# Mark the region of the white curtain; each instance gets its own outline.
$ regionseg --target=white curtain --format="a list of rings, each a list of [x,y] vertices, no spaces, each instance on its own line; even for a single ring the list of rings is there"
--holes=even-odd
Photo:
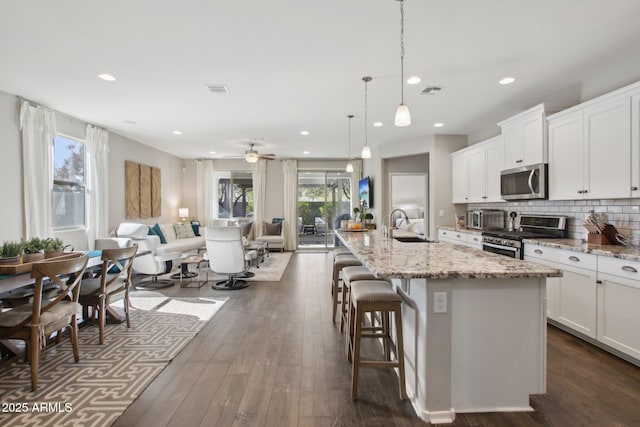
[[[27,101],[22,101],[20,115],[20,126],[22,133],[23,157],[24,210],[25,228],[25,238],[29,239],[33,237],[47,238],[53,236],[52,196],[53,184],[53,140],[56,134],[55,115],[53,111],[43,107],[30,105]]]
[[[264,217],[266,198],[266,160],[260,158],[258,162],[251,164],[253,187],[254,204],[253,221],[254,235],[257,236],[262,235],[262,222],[264,221]]]
[[[205,160],[199,160],[196,162],[197,172],[196,193],[197,191],[197,212],[198,218],[202,227],[211,226],[211,221],[213,218],[213,211],[215,199],[214,187],[213,166],[213,160],[207,159]]]
[[[297,248],[297,189],[298,180],[297,173],[297,160],[283,160],[284,186],[284,206],[285,232],[284,236],[285,242],[285,250],[296,250]]]
[[[109,190],[108,186],[109,178],[109,155],[108,132],[105,130],[91,125],[87,125],[86,137],[87,159],[87,169],[89,173],[87,184],[88,194],[88,213],[87,228],[88,246],[90,250],[94,249],[96,238],[103,238],[108,237],[108,220]]]
[[[360,207],[359,195],[359,191],[358,184],[359,186],[359,181],[362,177],[362,173],[363,165],[362,159],[352,159],[353,171],[351,175],[351,214],[353,217],[353,208]]]

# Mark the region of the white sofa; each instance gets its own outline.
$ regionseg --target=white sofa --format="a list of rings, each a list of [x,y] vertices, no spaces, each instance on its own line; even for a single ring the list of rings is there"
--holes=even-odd
[[[160,255],[177,252],[181,253],[192,252],[197,252],[199,248],[205,248],[205,238],[203,235],[189,238],[177,238],[175,231],[172,224],[159,224],[167,243],[162,243],[158,235],[148,235],[150,226],[137,223],[121,223],[115,231],[116,237],[125,237],[137,240],[146,240],[148,245],[152,248],[155,254]]]

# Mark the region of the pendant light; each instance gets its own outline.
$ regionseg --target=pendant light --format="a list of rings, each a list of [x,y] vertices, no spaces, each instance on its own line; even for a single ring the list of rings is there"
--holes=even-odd
[[[362,159],[371,159],[371,153],[370,149],[368,145],[367,130],[368,124],[367,117],[367,93],[368,95],[367,88],[368,82],[372,81],[372,77],[366,76],[362,78],[365,85],[365,95],[364,112],[365,134],[364,132],[365,138],[365,144],[362,150],[361,155]]]
[[[401,53],[400,57],[401,61],[401,102],[396,111],[394,123],[396,127],[403,127],[411,125],[411,116],[408,107],[404,103],[404,0],[399,0],[400,4],[400,14],[401,18],[400,33],[400,49]]]
[[[354,170],[353,165],[351,159],[350,145],[351,143],[351,119],[355,116],[353,115],[347,115],[348,121],[348,162],[346,166],[346,172],[351,174]]]

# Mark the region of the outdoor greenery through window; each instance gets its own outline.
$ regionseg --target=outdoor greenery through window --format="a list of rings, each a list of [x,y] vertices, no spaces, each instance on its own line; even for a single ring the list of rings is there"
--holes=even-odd
[[[86,183],[85,176],[85,146],[83,142],[59,135],[54,138],[54,171],[52,200],[53,204],[53,224],[54,228],[80,227],[85,226],[85,203],[86,199],[85,190]]]
[[[231,171],[226,172],[219,172],[217,179],[218,211],[217,218],[245,218],[253,216],[254,206],[253,181],[251,172],[243,171]]]

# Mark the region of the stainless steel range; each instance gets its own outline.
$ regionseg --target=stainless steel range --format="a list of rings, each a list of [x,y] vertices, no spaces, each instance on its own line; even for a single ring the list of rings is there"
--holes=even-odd
[[[483,250],[503,255],[518,259],[523,259],[524,252],[523,248],[524,246],[523,239],[550,238],[567,238],[567,216],[522,215],[519,222],[519,226],[515,231],[500,230],[484,231],[482,234],[482,240]]]

